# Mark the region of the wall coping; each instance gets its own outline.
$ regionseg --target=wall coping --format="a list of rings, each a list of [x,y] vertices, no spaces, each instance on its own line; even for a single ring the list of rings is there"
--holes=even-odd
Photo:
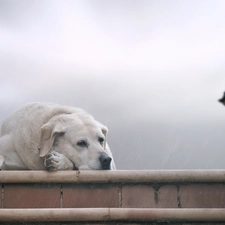
[[[0,209],[0,217],[2,222],[12,222],[21,221],[25,222],[32,221],[44,222],[55,221],[59,222],[60,221],[105,221],[103,222],[112,221],[154,221],[167,222],[171,221],[176,222],[187,222],[208,221],[218,222],[225,221],[225,209],[204,209],[206,208],[198,209],[156,209],[124,208],[87,208],[83,209],[79,208],[73,209],[69,209],[63,208],[65,209]]]
[[[42,171],[23,171],[0,171],[0,183],[183,183],[187,182],[200,183],[225,183],[225,170],[127,170],[105,171],[92,171],[88,170],[76,171],[58,171],[54,172]]]

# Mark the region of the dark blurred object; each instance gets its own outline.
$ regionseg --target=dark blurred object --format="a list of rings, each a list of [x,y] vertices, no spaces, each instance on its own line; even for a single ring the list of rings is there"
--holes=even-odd
[[[224,91],[223,97],[220,99],[218,101],[225,105],[225,93]]]

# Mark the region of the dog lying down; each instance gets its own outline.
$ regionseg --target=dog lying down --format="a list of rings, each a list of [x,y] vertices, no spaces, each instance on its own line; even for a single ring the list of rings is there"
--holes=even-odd
[[[1,131],[0,144],[0,169],[5,170],[46,170],[50,171],[63,170],[116,170],[112,155],[106,140],[107,132],[107,127],[98,122],[90,115],[81,109],[77,108],[47,103],[30,103],[13,113],[3,122]]]

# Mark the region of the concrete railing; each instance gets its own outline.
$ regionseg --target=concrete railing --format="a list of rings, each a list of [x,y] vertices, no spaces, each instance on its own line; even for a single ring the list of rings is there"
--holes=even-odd
[[[216,221],[221,224],[225,224],[225,170],[179,170],[162,170],[158,171],[60,171],[56,172],[34,171],[0,171],[0,223],[6,224],[12,222],[19,224],[32,224],[36,223],[46,224],[54,222],[58,224],[65,224],[67,222],[75,224],[89,223],[96,224],[129,224],[133,223],[138,224],[153,224],[166,222],[170,224],[195,224],[199,222],[207,224],[215,224]]]

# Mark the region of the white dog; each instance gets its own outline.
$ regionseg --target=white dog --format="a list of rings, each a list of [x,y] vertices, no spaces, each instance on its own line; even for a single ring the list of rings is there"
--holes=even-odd
[[[44,103],[30,103],[16,111],[3,122],[1,131],[0,144],[0,170],[50,170],[71,170],[76,169],[80,170],[84,169],[95,170],[112,170],[116,169],[111,152],[106,140],[107,128],[81,109],[72,107],[62,106],[54,104]]]

